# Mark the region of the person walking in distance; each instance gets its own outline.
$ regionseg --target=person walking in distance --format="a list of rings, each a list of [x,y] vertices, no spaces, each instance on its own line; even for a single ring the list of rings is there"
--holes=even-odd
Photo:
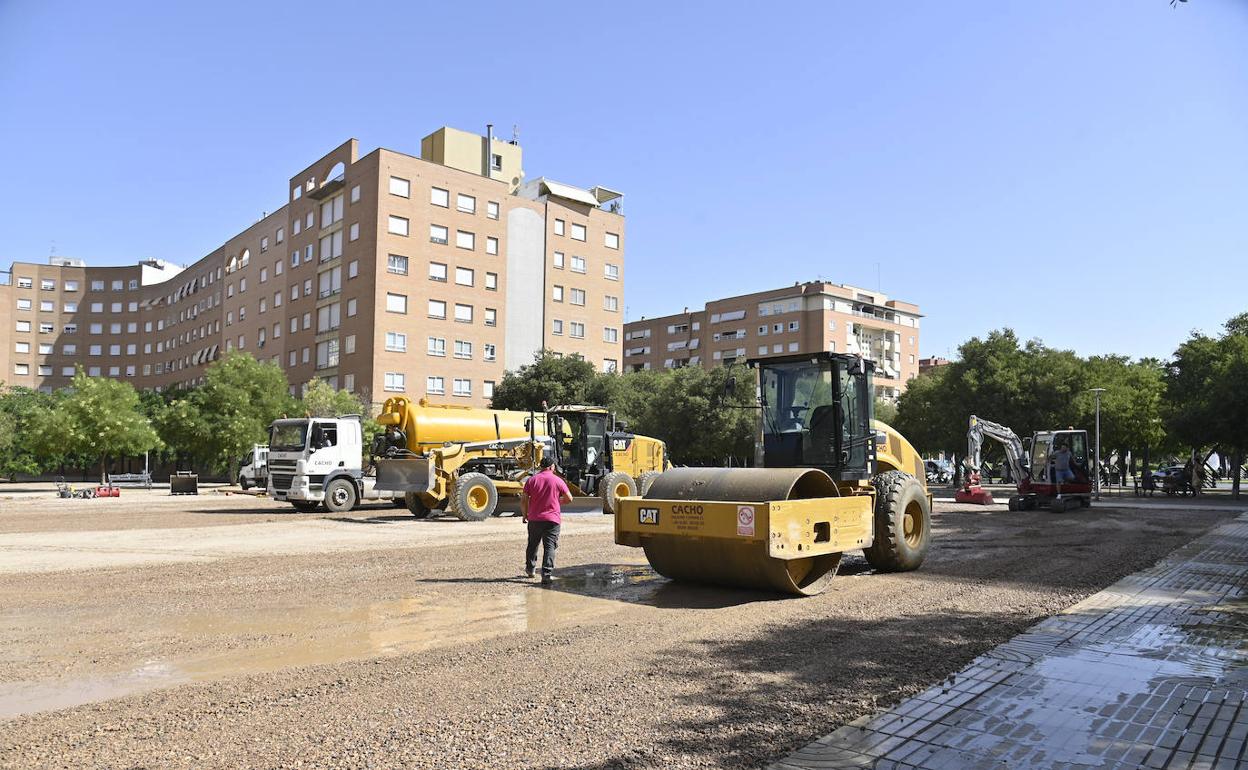
[[[526,576],[532,578],[535,574],[539,544],[543,547],[542,573],[541,584],[548,585],[552,584],[555,554],[558,544],[561,522],[561,503],[571,503],[573,498],[565,481],[553,472],[553,459],[546,457],[540,461],[540,470],[525,482],[521,498],[521,512],[528,529],[525,571]]]

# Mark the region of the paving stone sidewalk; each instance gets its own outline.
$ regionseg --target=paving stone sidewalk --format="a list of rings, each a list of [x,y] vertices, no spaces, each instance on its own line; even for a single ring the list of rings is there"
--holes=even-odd
[[[1248,767],[1248,517],[1247,513],[1179,549],[1153,568],[1129,576],[980,657],[947,680],[879,715],[856,720],[769,767],[773,770],[807,770],[837,768],[1187,768],[1191,770]]]

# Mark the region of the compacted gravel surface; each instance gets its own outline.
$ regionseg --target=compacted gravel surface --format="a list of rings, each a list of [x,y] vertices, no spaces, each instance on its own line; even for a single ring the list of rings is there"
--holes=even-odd
[[[295,514],[264,499],[212,496],[184,502],[142,493],[109,501],[0,501],[0,767],[128,767],[708,768],[761,766],[850,721],[924,689],[1022,629],[1160,558],[1235,512],[1107,508],[1055,514],[937,503],[934,547],[920,572],[874,575],[858,554],[849,555],[827,593],[809,600],[671,584],[650,572],[640,551],[613,545],[610,519],[590,512],[568,516],[553,590],[520,578],[523,526],[511,516],[477,524],[439,520],[416,521],[397,509],[373,508],[345,516]]]

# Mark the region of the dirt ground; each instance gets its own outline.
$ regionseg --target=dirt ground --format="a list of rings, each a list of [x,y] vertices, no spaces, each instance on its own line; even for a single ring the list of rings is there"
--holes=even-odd
[[[758,767],[854,719],[940,681],[978,654],[1174,549],[1234,514],[1235,510],[1099,509],[1059,514],[937,504],[934,547],[920,572],[878,576],[854,553],[826,594],[807,599],[672,584],[650,572],[640,551],[613,545],[610,519],[592,511],[567,516],[553,590],[521,578],[523,526],[510,516],[483,523],[416,519],[393,507],[372,507],[347,516],[297,514],[264,498],[128,493],[118,501],[0,500],[0,767],[199,767],[657,768]]]

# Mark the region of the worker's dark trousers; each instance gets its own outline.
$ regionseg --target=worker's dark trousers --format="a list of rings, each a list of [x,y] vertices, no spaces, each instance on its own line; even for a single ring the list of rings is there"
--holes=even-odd
[[[528,539],[526,553],[526,572],[533,572],[537,562],[537,555],[539,544],[543,546],[543,558],[541,572],[543,578],[550,577],[553,571],[556,551],[560,532],[560,524],[547,521],[529,521],[528,526]]]

